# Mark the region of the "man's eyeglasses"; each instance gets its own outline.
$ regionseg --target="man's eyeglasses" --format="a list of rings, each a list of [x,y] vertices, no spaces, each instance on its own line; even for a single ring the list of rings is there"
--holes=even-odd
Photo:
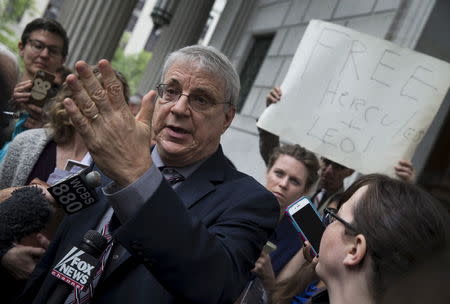
[[[358,233],[355,227],[351,224],[343,219],[339,216],[337,214],[337,210],[333,208],[327,208],[324,210],[323,223],[325,227],[326,227],[336,220],[340,221],[344,226],[350,230],[351,230],[356,233]]]
[[[36,53],[41,53],[46,47],[48,51],[48,54],[52,57],[61,57],[62,55],[62,49],[56,46],[51,46],[44,43],[38,40],[32,39],[28,39],[28,41],[32,51]]]
[[[177,87],[172,85],[166,84],[160,84],[156,86],[158,95],[162,100],[161,104],[162,103],[176,103],[180,98],[183,95],[187,97],[189,106],[195,111],[199,112],[203,112],[219,104],[230,104],[230,102],[214,102],[210,100],[204,96],[196,94],[183,94],[181,90]]]

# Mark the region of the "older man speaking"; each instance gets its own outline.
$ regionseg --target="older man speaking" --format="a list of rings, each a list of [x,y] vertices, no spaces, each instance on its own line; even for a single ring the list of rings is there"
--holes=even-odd
[[[100,202],[75,215],[66,217],[55,240],[33,274],[29,287],[23,298],[23,302],[45,303],[54,290],[58,280],[49,275],[50,268],[67,253],[67,247],[81,240],[84,233],[90,229],[104,230],[108,227],[113,228],[111,244],[108,248],[104,270],[99,279],[94,280],[91,288],[93,293],[75,290],[65,300],[65,304],[88,299],[93,303],[221,303],[230,303],[239,295],[266,240],[276,225],[279,214],[278,204],[274,196],[252,178],[235,170],[224,157],[219,139],[229,126],[235,114],[235,105],[239,91],[239,77],[226,57],[212,47],[190,46],[169,55],[164,66],[160,84],[144,97],[141,110],[135,119],[126,105],[121,86],[108,62],[101,59],[99,66],[104,82],[103,88],[84,62],[77,62],[76,68],[80,76],[71,75],[66,79],[73,92],[73,98],[64,101],[73,122],[84,139],[97,167],[112,181],[102,188]],[[149,154],[152,137],[157,144]]]

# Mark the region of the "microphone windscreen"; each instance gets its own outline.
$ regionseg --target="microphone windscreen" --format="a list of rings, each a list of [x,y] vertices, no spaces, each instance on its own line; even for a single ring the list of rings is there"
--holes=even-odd
[[[9,242],[18,241],[22,238],[33,233],[37,233],[43,229],[49,221],[53,213],[53,208],[47,200],[41,189],[35,186],[29,186],[15,189],[9,198],[0,203],[0,240]]]
[[[89,187],[94,188],[95,188],[101,185],[101,177],[99,172],[95,171],[90,171],[86,176],[86,181]]]
[[[85,234],[83,238],[83,242],[88,245],[91,249],[87,251],[92,255],[98,258],[107,246],[107,240],[102,234],[95,230],[90,230],[85,233]]]

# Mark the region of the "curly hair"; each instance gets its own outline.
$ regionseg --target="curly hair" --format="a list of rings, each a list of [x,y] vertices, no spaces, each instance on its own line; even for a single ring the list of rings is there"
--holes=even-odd
[[[45,106],[44,113],[44,119],[46,122],[45,127],[50,129],[52,131],[53,139],[57,144],[63,144],[71,141],[75,133],[75,129],[65,108],[63,102],[64,99],[68,97],[72,97],[72,91],[65,82],[61,87],[56,96],[50,100],[50,102]],[[127,103],[129,102],[129,87],[126,79],[119,71],[115,71],[116,76],[120,81],[122,83],[124,96]],[[103,82],[101,74],[97,66],[91,66],[92,70],[94,74],[103,86]]]
[[[297,144],[293,145],[285,144],[274,149],[269,159],[268,163],[267,170],[271,169],[277,159],[282,155],[287,155],[292,157],[302,163],[306,167],[308,172],[308,176],[305,185],[307,191],[314,185],[318,178],[319,162],[315,154]]]

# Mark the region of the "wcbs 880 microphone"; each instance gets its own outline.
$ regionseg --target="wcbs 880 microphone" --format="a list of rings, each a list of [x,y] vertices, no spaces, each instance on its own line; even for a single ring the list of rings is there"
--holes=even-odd
[[[72,291],[74,287],[80,290],[84,290],[95,276],[96,271],[96,267],[103,252],[107,246],[107,240],[98,232],[94,230],[89,230],[84,236],[81,245],[77,247],[75,246],[67,252],[67,253],[56,265],[51,272],[53,276],[61,280],[47,302],[48,303],[57,304],[64,303],[68,296]]]
[[[87,168],[76,173],[70,175],[48,188],[48,191],[63,208],[66,213],[71,214],[75,213],[89,206],[98,201],[98,197],[94,188],[101,184],[101,178],[99,173],[95,171],[87,172]]]

